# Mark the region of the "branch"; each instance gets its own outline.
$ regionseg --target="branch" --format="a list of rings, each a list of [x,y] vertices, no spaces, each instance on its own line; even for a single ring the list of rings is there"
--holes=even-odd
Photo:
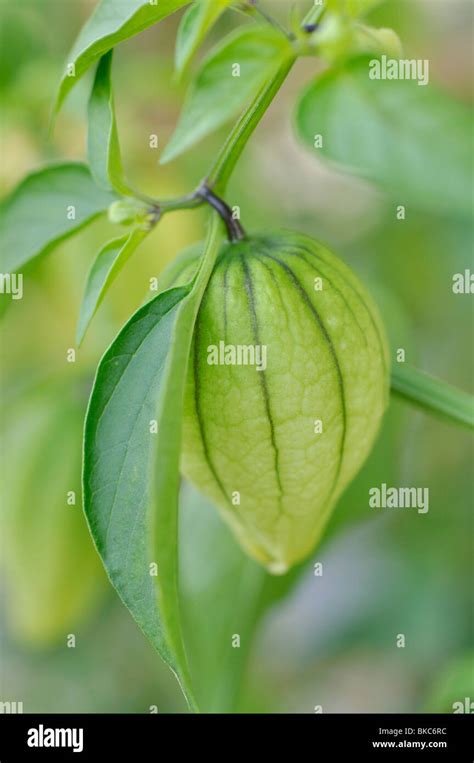
[[[214,202],[220,202],[222,210],[226,205],[221,198],[225,191],[228,182],[238,160],[250,137],[282,85],[297,58],[296,54],[287,58],[281,66],[274,77],[262,87],[248,107],[235,124],[220,151],[208,174],[195,191],[182,197],[168,200],[153,200],[149,211],[155,223],[167,212],[186,209],[193,209],[205,202],[218,209]],[[230,235],[233,239],[241,237],[239,232],[235,235]],[[226,215],[221,215],[227,224]]]
[[[419,370],[409,365],[397,365],[392,368],[391,388],[392,392],[402,398],[424,409],[428,412],[442,417],[453,423],[474,430],[474,400],[473,396]]]

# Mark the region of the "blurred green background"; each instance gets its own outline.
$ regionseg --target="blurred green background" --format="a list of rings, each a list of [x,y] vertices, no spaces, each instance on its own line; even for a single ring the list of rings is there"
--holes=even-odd
[[[393,399],[377,444],[366,466],[341,500],[323,542],[309,562],[287,578],[271,581],[243,556],[215,513],[189,486],[183,489],[182,585],[191,664],[205,709],[236,709],[263,712],[359,712],[452,711],[452,703],[474,695],[472,644],[472,560],[473,447],[471,434],[431,418]],[[117,231],[103,218],[32,266],[25,274],[25,299],[12,303],[3,318],[0,335],[4,412],[2,417],[1,662],[0,701],[21,701],[25,712],[148,712],[151,705],[166,713],[185,709],[177,684],[140,632],[105,578],[80,511],[81,426],[96,363],[122,324],[146,297],[149,283],[184,246],[202,237],[207,213],[201,210],[169,214],[125,267],[97,315],[75,364],[65,363],[67,349],[74,346],[75,325],[86,274],[101,244]],[[452,294],[452,275],[473,266],[470,227],[463,221],[414,212],[403,222],[395,220],[395,204],[372,187],[316,162],[294,137],[291,117],[297,94],[319,66],[314,60],[300,60],[246,149],[226,196],[230,205],[239,205],[245,228],[285,227],[305,231],[331,245],[369,285],[385,318],[394,348],[405,347],[408,361],[467,390],[472,390],[473,296]],[[85,111],[91,79],[86,76],[69,98],[52,137],[46,136],[50,110],[61,68],[73,39],[94,5],[93,0],[22,0],[21,4],[1,0],[2,192],[7,193],[25,174],[48,160],[85,158]],[[158,157],[177,120],[186,84],[174,81],[173,58],[178,15],[118,47],[114,65],[115,98],[124,163],[130,180],[143,191],[161,198],[188,192],[205,173],[226,133],[225,129],[174,163],[161,168]],[[369,17],[377,26],[391,26],[400,34],[408,57],[429,58],[431,79],[466,102],[472,101],[471,59],[472,4],[463,0],[412,0],[386,2]],[[381,484],[430,487],[430,510],[425,516],[409,510],[376,512],[368,507],[368,490]],[[207,48],[244,18],[230,12],[221,19],[206,43]],[[292,3],[267,1],[266,6],[283,19]],[[158,134],[159,150],[149,149],[149,135]],[[313,575],[313,562],[323,562],[323,577]],[[233,633],[241,636],[241,650],[230,647]],[[397,648],[397,634],[405,634],[406,648]],[[67,503],[68,491],[76,492],[76,504]]]

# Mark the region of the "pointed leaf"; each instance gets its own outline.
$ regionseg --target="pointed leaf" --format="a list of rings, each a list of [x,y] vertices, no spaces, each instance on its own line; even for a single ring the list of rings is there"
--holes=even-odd
[[[130,234],[109,242],[102,248],[92,266],[87,278],[84,294],[80,310],[76,336],[76,344],[81,344],[90,322],[102,301],[111,284],[130,257],[147,234],[147,230],[138,229],[133,230]]]
[[[55,110],[58,110],[67,94],[88,69],[103,55],[117,44],[137,34],[168,16],[189,3],[189,0],[101,0],[81,31],[68,57],[63,76],[60,83]]]
[[[111,77],[111,71],[113,51],[111,51],[100,59],[95,77],[88,108],[88,159],[91,172],[98,186],[107,189],[114,189],[124,195],[133,194],[125,179],[122,167],[120,149],[115,114]]]
[[[27,176],[22,182],[2,204],[0,208],[0,215],[1,269],[3,273],[16,271],[32,259],[51,250],[57,243],[73,234],[106,210],[117,197],[98,188],[93,181],[88,168],[81,163],[65,163],[45,167]]]
[[[176,70],[180,73],[184,71],[208,32],[223,12],[234,0],[195,0],[182,17],[178,31],[176,42],[175,61]]]
[[[192,284],[163,292],[138,310],[118,336],[100,362],[86,418],[84,453],[84,506],[93,537],[112,583],[142,630],[176,675],[191,707],[195,708],[182,636],[178,595],[177,568],[177,521],[182,414],[185,379],[194,323],[202,296],[214,264],[220,238],[220,224],[214,221],[200,270]],[[157,564],[157,575],[153,574],[152,564]]]
[[[157,562],[151,551],[149,524],[149,481],[152,468],[153,438],[158,435],[150,433],[150,423],[156,416],[156,402],[162,385],[179,303],[187,295],[187,289],[176,289],[162,294],[137,312],[120,333],[100,362],[86,418],[84,457],[84,501],[85,511],[96,546],[112,583],[142,630],[172,669],[179,675],[179,666],[175,655],[170,651],[157,603],[151,565]],[[161,580],[165,573],[160,567],[158,571]]]
[[[276,72],[285,60],[292,56],[292,49],[287,39],[277,30],[272,27],[252,26],[240,28],[228,37],[206,58],[189,90],[178,125],[161,158],[162,163],[167,162],[179,155],[239,113],[245,104]]]
[[[352,62],[341,69],[329,71],[310,85],[304,93],[297,108],[296,121],[299,134],[316,156],[323,156],[337,163],[341,168],[378,183],[396,198],[398,204],[412,203],[421,208],[470,216],[472,194],[470,169],[471,135],[471,120],[467,108],[445,94],[435,89],[432,84],[421,86],[414,80],[371,80],[370,71],[375,71],[373,60],[363,58]],[[314,148],[316,135],[322,135],[322,148]]]

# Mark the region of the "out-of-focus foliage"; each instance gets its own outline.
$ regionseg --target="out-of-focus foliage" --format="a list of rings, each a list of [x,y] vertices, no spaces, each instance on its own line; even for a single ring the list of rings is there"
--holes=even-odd
[[[243,556],[217,515],[192,492],[186,494],[182,520],[182,582],[189,657],[203,707],[230,706],[240,661],[250,657],[236,707],[253,711],[312,711],[318,703],[328,711],[388,712],[435,709],[451,712],[450,704],[473,694],[466,658],[472,639],[470,476],[472,437],[468,434],[393,400],[371,458],[339,502],[323,542],[312,559],[292,576],[259,580],[261,571]],[[79,466],[81,420],[97,361],[131,313],[152,295],[150,283],[184,246],[203,238],[202,211],[167,214],[117,278],[99,309],[73,365],[66,362],[67,350],[73,346],[80,301],[91,262],[105,241],[122,231],[101,218],[25,271],[24,299],[9,302],[0,330],[2,394],[8,402],[8,442],[24,443],[8,474],[2,466],[2,482],[12,481],[14,520],[26,528],[15,540],[24,566],[17,581],[6,573],[2,593],[2,660],[5,664],[1,699],[23,700],[27,711],[148,712],[151,705],[172,712],[185,708],[179,690],[114,593],[104,596],[104,574],[99,568],[78,506],[67,506],[65,492]],[[301,60],[244,153],[226,197],[230,205],[239,207],[245,229],[284,227],[300,230],[326,242],[351,265],[375,296],[389,331],[393,350],[404,347],[408,361],[468,390],[473,385],[471,296],[452,293],[452,275],[472,266],[469,225],[447,209],[443,215],[408,208],[406,220],[396,220],[396,204],[367,184],[316,161],[294,138],[289,118],[300,90],[315,78],[315,60]],[[86,155],[86,111],[92,77],[86,74],[65,102],[51,141],[46,138],[53,97],[67,52],[94,4],[89,1],[26,0],[3,5],[2,103],[3,189],[6,194],[26,173],[53,159],[83,161]],[[187,84],[174,81],[174,48],[180,13],[118,46],[114,58],[115,98],[123,158],[130,180],[145,193],[164,198],[188,192],[205,175],[226,132],[221,130],[168,166],[157,162],[176,124]],[[438,3],[393,0],[376,6],[363,21],[398,31],[408,57],[429,58],[431,80],[465,103],[471,101],[470,1]],[[38,571],[30,554],[34,528],[55,509],[68,522],[56,542],[67,550],[62,577],[53,580],[51,565],[42,569],[49,591],[61,596],[61,621],[48,618],[50,633],[43,630],[46,618],[37,598],[20,612],[30,632],[42,628],[41,644],[57,648],[25,650],[18,623],[18,586]],[[375,510],[368,507],[368,490],[382,483],[430,488],[430,510],[425,516],[410,510]],[[207,37],[207,51],[246,18],[226,10]],[[61,592],[67,580],[79,588],[68,559],[79,569],[79,559],[86,559],[88,594],[76,595],[74,603]],[[23,387],[42,381],[41,404],[26,403]],[[284,22],[289,3],[268,1],[265,6]],[[77,633],[78,648],[67,649],[63,634]],[[395,645],[399,632],[407,636],[404,650]],[[69,402],[80,377],[79,402]],[[241,649],[231,647],[233,634],[241,635]],[[316,562],[323,562],[323,576],[313,574]],[[7,557],[3,534],[0,546],[3,564]],[[256,612],[266,615],[256,626]],[[310,4],[300,3],[302,17]]]
[[[1,488],[3,561],[9,588],[7,609],[13,632],[20,641],[37,647],[66,641],[67,635],[96,603],[99,593],[105,591],[105,578],[83,519],[81,491],[81,434],[87,385],[62,379],[58,382],[49,382],[29,392],[10,399],[1,434],[3,453]]]
[[[375,81],[369,77],[371,58],[362,57],[315,80],[305,92],[298,106],[296,119],[302,138],[315,154],[315,135],[323,135],[320,154],[343,168],[381,184],[395,198],[425,209],[469,217],[472,211],[472,120],[468,107],[425,84],[410,80]]]
[[[474,653],[470,652],[457,658],[453,664],[449,664],[437,680],[431,696],[426,707],[426,712],[443,712],[472,713],[472,697],[474,685]]]

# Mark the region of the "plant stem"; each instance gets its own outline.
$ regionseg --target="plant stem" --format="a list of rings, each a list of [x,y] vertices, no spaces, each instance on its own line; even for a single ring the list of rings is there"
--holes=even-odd
[[[198,196],[198,191],[194,191],[194,192],[178,198],[160,201],[155,202],[155,206],[160,209],[161,213],[163,214],[167,212],[185,209],[191,209],[200,205],[203,200]]]
[[[161,219],[162,215],[167,212],[179,210],[196,208],[206,202],[218,213],[225,224],[229,240],[236,241],[243,239],[245,237],[245,233],[239,221],[234,219],[232,211],[224,200],[218,196],[203,182],[194,192],[185,196],[174,199],[158,202],[154,201],[148,211],[150,227],[152,227]]]
[[[245,232],[237,219],[234,219],[232,211],[225,201],[217,195],[204,183],[197,191],[197,195],[207,202],[217,211],[221,218],[225,223],[229,240],[233,242],[241,240],[245,237]]]
[[[206,201],[218,211],[225,223],[231,240],[237,240],[243,237],[244,233],[238,221],[232,219],[230,208],[220,197],[224,194],[228,181],[243,150],[250,137],[286,78],[296,59],[296,54],[287,58],[279,68],[274,78],[263,86],[234,126],[219,153],[206,178],[194,192],[179,198],[162,201],[154,200],[150,212],[155,215],[156,222],[160,219],[161,215],[171,211],[196,208]]]
[[[224,192],[231,174],[248,140],[286,78],[296,59],[296,56],[290,56],[280,67],[272,80],[264,85],[251,103],[249,107],[239,119],[226,140],[219,154],[206,179],[205,184],[217,194],[221,196]]]
[[[470,429],[474,429],[474,397],[463,391],[423,372],[409,365],[398,364],[392,368],[391,386],[392,392],[411,403],[423,408],[429,412],[440,416],[456,424],[464,426]]]

